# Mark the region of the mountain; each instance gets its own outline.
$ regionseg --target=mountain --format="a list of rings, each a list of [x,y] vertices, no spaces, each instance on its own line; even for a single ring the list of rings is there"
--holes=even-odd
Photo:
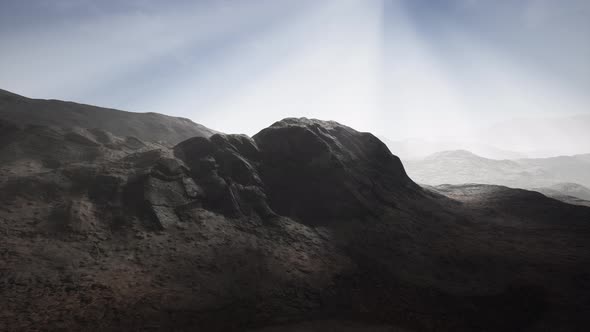
[[[520,164],[529,169],[541,169],[553,175],[554,178],[562,180],[558,182],[571,182],[580,184],[587,187],[590,187],[590,154],[582,154],[570,156],[562,156],[545,158],[525,159],[515,160]]]
[[[590,154],[547,158],[504,160],[497,160],[484,158],[465,150],[455,150],[436,153],[422,159],[410,160],[405,161],[405,166],[412,179],[420,183],[428,185],[476,183],[483,184],[497,184],[511,187],[535,190],[553,198],[572,204],[589,206],[590,190],[581,184],[590,184]]]
[[[532,189],[550,197],[572,204],[590,206],[590,189],[575,183],[558,183],[549,187],[537,188]]]
[[[113,331],[138,330],[216,331],[321,329],[357,326],[359,330],[451,331],[582,330],[588,325],[590,260],[590,208],[566,204],[534,192],[486,185],[422,188],[409,178],[401,162],[377,137],[331,121],[288,118],[277,122],[253,136],[220,134],[189,138],[172,147],[90,128],[57,128],[0,121],[0,224],[1,296],[0,330],[90,330]]]
[[[474,183],[489,184],[496,184],[520,188],[530,188],[547,187],[564,182],[571,182],[586,186],[590,185],[590,163],[587,155],[564,156],[549,158],[502,160],[484,158],[465,150],[456,150],[439,152],[422,159],[405,161],[405,165],[409,175],[415,181],[429,185]]]
[[[526,188],[530,186],[543,186],[553,181],[553,175],[541,168],[528,168],[513,160],[497,160],[484,158],[464,150],[455,150],[436,153],[422,159],[404,161],[407,171],[411,178],[419,183],[431,185],[475,183],[486,184],[499,184],[513,187]]]
[[[536,188],[541,192],[545,191],[548,194],[557,194],[568,195],[578,197],[585,200],[590,200],[590,188],[585,187],[581,185],[574,183],[559,183],[549,187],[543,188]]]
[[[217,132],[193,122],[188,119],[168,116],[155,113],[136,113],[56,100],[29,99],[0,89],[0,119],[15,122],[19,124],[30,124],[68,128],[97,128],[114,134],[118,136],[132,136],[145,141],[163,143],[171,146],[190,137],[199,136],[208,137]]]
[[[448,133],[449,137],[440,137],[435,139],[409,138],[398,140],[392,140],[380,135],[380,139],[403,160],[421,159],[437,152],[459,150],[467,150],[485,158],[500,160],[508,159],[512,160],[527,158],[545,158],[564,155],[576,155],[588,153],[588,142],[590,142],[590,114],[579,114],[574,116],[565,116],[549,118],[516,118],[473,129],[473,133]],[[391,133],[392,137],[396,133]]]
[[[468,150],[473,152],[478,155],[493,159],[515,159],[527,157],[524,153],[517,152],[504,149],[497,148],[491,145],[463,140],[450,140],[440,139],[436,140],[418,139],[390,140],[384,137],[379,137],[383,142],[403,160],[410,160],[421,159],[438,152],[454,150]]]

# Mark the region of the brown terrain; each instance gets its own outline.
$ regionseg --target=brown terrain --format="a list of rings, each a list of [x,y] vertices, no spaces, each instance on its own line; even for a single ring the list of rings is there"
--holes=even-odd
[[[216,134],[212,131],[178,142],[175,135],[136,130],[155,120],[152,116],[124,114],[116,133],[109,132],[109,121],[74,122],[40,124],[34,118],[17,118],[0,123],[0,330],[21,331],[402,331],[585,331],[590,321],[590,208],[560,202],[535,192],[488,185],[420,187],[407,176],[399,159],[376,137],[333,122],[292,118],[281,120],[253,136]],[[70,115],[47,108],[47,112],[66,119]],[[0,113],[12,112],[10,103],[4,102]],[[90,112],[100,118],[101,108]]]

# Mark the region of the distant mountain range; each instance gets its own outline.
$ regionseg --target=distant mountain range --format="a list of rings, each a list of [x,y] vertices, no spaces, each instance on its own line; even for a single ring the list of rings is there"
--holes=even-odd
[[[477,183],[482,184],[494,184],[517,188],[533,189],[554,197],[572,196],[585,200],[590,200],[590,182],[590,154],[529,159],[499,160],[485,158],[464,150],[454,150],[435,153],[425,158],[404,161],[405,168],[411,178],[416,182],[429,185]]]
[[[543,188],[532,188],[535,190],[543,193],[549,196],[565,195],[577,197],[585,200],[590,201],[590,189],[581,185],[574,183],[559,183],[557,184]]]
[[[441,151],[459,150],[458,149],[471,151],[476,154],[487,158],[496,159],[514,159],[528,157],[525,153],[513,151],[506,149],[502,149],[489,145],[480,143],[455,140],[447,140],[443,139],[435,140],[416,138],[400,140],[391,140],[383,136],[378,137],[388,146],[391,151],[397,155],[403,160],[408,160],[421,159]]]
[[[540,188],[532,188],[532,190],[540,192],[547,196],[572,204],[590,206],[590,189],[581,185],[574,183],[559,183],[548,187]]]
[[[463,136],[459,135],[453,138],[439,138],[435,139],[413,138],[398,140],[387,139],[386,135],[379,137],[383,142],[387,144],[391,151],[396,154],[403,160],[424,158],[436,152],[455,150],[467,150],[485,158],[500,159],[543,158],[564,155],[572,155],[589,153],[590,147],[590,115],[581,115],[550,118],[524,119],[512,119],[474,130],[477,134],[470,136]]]

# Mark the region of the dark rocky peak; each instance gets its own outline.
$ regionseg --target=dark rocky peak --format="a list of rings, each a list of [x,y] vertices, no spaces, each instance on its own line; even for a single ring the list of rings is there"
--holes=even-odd
[[[133,168],[135,176],[130,176],[123,189],[126,205],[136,207],[139,218],[146,221],[149,228],[164,229],[189,219],[202,208],[231,218],[246,218],[265,222],[278,216],[294,218],[307,224],[321,224],[341,220],[363,219],[376,216],[423,192],[407,177],[399,160],[375,137],[332,122],[303,119],[286,119],[264,130],[255,136],[217,134],[210,137],[193,137],[178,144],[171,150],[140,150],[118,160],[122,167]],[[93,143],[102,140],[93,135]]]
[[[390,174],[400,182],[408,182],[408,178],[399,159],[391,153],[384,143],[370,133],[359,132],[351,128],[332,121],[324,121],[315,119],[299,118],[288,118],[277,122],[255,135],[254,139],[267,158],[274,159],[287,160],[312,166],[327,166],[352,167],[363,166],[380,169]]]
[[[174,154],[186,164],[197,184],[203,187],[208,203],[230,200],[234,203],[217,205],[224,208],[230,207],[232,211],[251,211],[247,204],[254,203],[266,216],[278,214],[311,223],[320,223],[338,219],[347,219],[371,216],[380,213],[380,208],[394,207],[399,200],[421,191],[407,176],[399,159],[390,153],[386,146],[373,135],[359,132],[335,122],[310,119],[294,119],[290,118],[278,122],[263,130],[252,138],[242,135],[214,135],[210,138],[196,137],[180,143],[174,148]]]
[[[360,132],[332,121],[325,121],[303,118],[288,118],[275,123],[254,136],[255,141],[261,152],[262,161],[260,171],[271,206],[277,213],[308,221],[319,222],[341,219],[360,218],[379,213],[381,207],[387,206],[392,207],[397,199],[421,191],[407,176],[399,159],[391,153],[381,141],[371,134]]]

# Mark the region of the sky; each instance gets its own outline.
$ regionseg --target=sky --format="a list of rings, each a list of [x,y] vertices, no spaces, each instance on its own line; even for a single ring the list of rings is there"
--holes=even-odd
[[[302,116],[338,121],[358,129],[397,139],[416,137],[427,139],[473,137],[484,127],[513,118],[556,117],[590,113],[590,1],[582,0],[439,0],[205,0],[201,1],[111,0],[0,0],[0,88],[33,98],[60,99],[139,112],[155,112],[184,117],[223,132],[253,134],[281,118]]]

